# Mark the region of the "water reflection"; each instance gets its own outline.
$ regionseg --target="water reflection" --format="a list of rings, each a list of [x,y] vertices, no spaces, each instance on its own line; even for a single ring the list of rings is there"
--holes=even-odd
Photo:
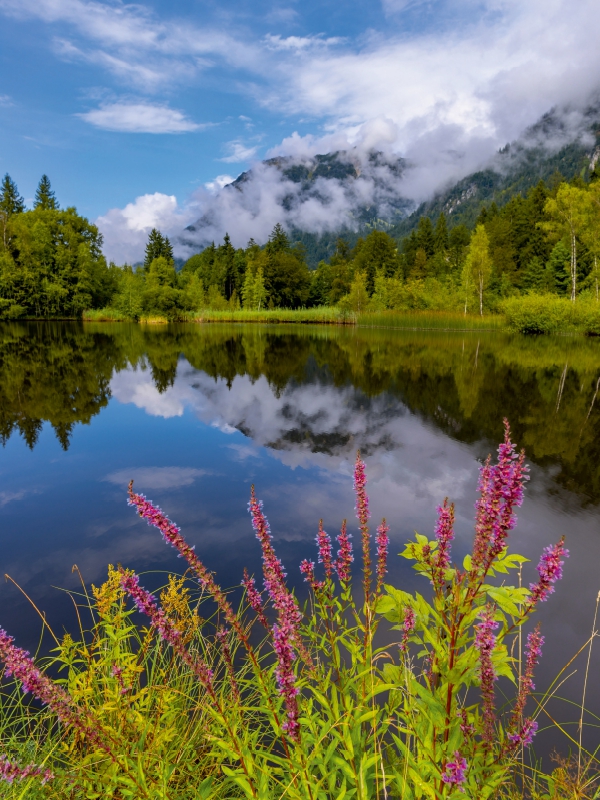
[[[407,410],[461,442],[498,441],[503,416],[508,416],[518,439],[532,459],[545,466],[554,465],[553,481],[595,504],[600,498],[600,342],[572,337],[528,339],[503,335],[471,335],[336,328],[317,329],[245,326],[172,326],[167,330],[130,325],[4,324],[0,328],[0,435],[5,443],[17,430],[31,448],[35,446],[44,421],[48,421],[65,450],[75,423],[87,423],[106,406],[111,391],[122,401],[134,403],[151,414],[166,417],[182,414],[187,403],[195,407],[204,419],[235,427],[258,443],[288,454],[288,463],[304,459],[309,452],[345,457],[358,445],[368,453],[399,447],[389,423]]]
[[[498,334],[472,335],[337,328],[201,326],[146,328],[137,325],[9,324],[0,325],[0,425],[5,449],[0,452],[1,569],[16,579],[59,628],[74,615],[68,598],[51,587],[78,587],[70,565],[77,563],[87,582],[103,580],[107,563],[121,562],[138,570],[177,570],[182,564],[125,505],[125,489],[130,477],[177,521],[224,585],[238,584],[244,565],[257,572],[261,563],[246,511],[250,482],[256,483],[270,518],[278,550],[292,579],[301,587],[297,565],[312,552],[319,516],[333,533],[343,517],[352,517],[351,464],[358,447],[367,460],[373,514],[387,516],[392,526],[392,553],[397,553],[413,530],[432,532],[436,507],[447,494],[457,503],[457,558],[470,546],[478,464],[500,439],[504,415],[510,419],[517,442],[525,447],[533,469],[513,546],[533,560],[524,570],[524,582],[535,579],[534,565],[543,547],[566,533],[572,555],[559,591],[540,611],[547,643],[537,685],[543,686],[588,637],[599,580],[597,565],[600,560],[600,396],[600,342],[581,338],[529,339]],[[40,623],[13,586],[0,586],[1,624],[18,633],[20,642],[35,647]],[[391,581],[406,588],[419,588],[418,579],[400,559],[391,559]],[[571,679],[565,694],[577,700],[581,673]],[[590,692],[590,703],[600,709],[600,684]]]

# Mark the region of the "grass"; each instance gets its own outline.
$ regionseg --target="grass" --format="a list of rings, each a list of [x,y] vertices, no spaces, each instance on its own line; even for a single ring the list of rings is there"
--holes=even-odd
[[[263,310],[259,311],[242,309],[238,310],[217,311],[209,309],[204,309],[193,316],[194,320],[200,322],[236,322],[269,323],[337,324],[355,324],[355,317],[344,315],[337,307],[316,307],[308,309],[283,309]]]
[[[498,330],[506,328],[505,316],[488,314],[482,316],[457,312],[422,310],[424,311],[398,310],[392,311],[367,312],[360,315],[358,319],[358,325],[362,327],[376,327],[415,330]]]

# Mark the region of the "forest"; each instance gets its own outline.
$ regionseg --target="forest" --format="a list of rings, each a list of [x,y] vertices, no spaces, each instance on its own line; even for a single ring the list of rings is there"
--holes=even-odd
[[[170,240],[155,228],[150,232],[142,264],[109,265],[102,253],[102,236],[97,227],[76,213],[76,208],[61,209],[46,175],[41,178],[32,209],[27,210],[16,185],[8,174],[4,177],[0,202],[1,249],[0,256],[0,317],[6,319],[31,318],[80,318],[83,313],[103,309],[105,318],[137,320],[154,316],[168,320],[192,319],[205,308],[215,311],[336,307],[346,314],[392,310],[435,310],[480,314],[502,311],[505,301],[523,296],[595,300],[599,299],[600,211],[600,176],[595,169],[587,182],[579,176],[568,182],[558,174],[547,184],[541,181],[526,193],[513,195],[503,206],[483,205],[472,230],[441,213],[434,219],[422,215],[413,231],[398,242],[384,231],[372,230],[351,246],[341,238],[332,257],[310,270],[302,243],[294,241],[279,223],[275,226],[267,242],[262,245],[251,239],[245,248],[234,248],[229,236],[192,255],[177,269]]]

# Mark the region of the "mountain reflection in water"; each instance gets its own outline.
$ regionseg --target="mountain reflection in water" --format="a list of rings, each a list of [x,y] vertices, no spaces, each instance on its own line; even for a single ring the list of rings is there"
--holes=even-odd
[[[0,328],[0,435],[4,444],[17,430],[33,448],[45,421],[50,423],[65,450],[75,424],[88,422],[106,406],[112,391],[143,406],[131,393],[131,369],[143,371],[144,381],[156,387],[153,399],[146,393],[149,413],[167,416],[180,413],[185,404],[200,407],[263,445],[299,456],[308,452],[347,457],[358,446],[367,454],[397,447],[385,422],[409,410],[461,442],[499,441],[503,415],[509,418],[516,440],[525,447],[529,458],[544,466],[554,465],[553,481],[581,496],[582,502],[600,501],[600,342],[573,337],[513,337],[506,335],[392,331],[369,329],[238,326],[227,325],[150,327],[131,325],[32,323],[4,323]],[[241,378],[243,390],[228,398],[226,390]],[[193,398],[195,388],[204,399]]]
[[[180,525],[223,586],[238,585],[244,566],[258,573],[261,558],[246,513],[250,482],[255,482],[271,522],[279,554],[300,594],[303,589],[297,567],[303,557],[312,557],[319,516],[333,534],[343,517],[352,517],[351,465],[358,448],[366,459],[372,511],[391,523],[390,582],[415,590],[423,587],[408,565],[395,556],[414,529],[432,535],[436,507],[447,495],[458,504],[454,556],[460,561],[471,544],[478,465],[500,442],[503,416],[510,420],[515,441],[526,449],[532,475],[511,547],[533,560],[524,567],[523,582],[532,581],[541,549],[565,534],[572,554],[557,592],[539,611],[546,642],[536,684],[544,686],[587,639],[600,582],[600,341],[579,337],[527,338],[502,334],[421,332],[339,327],[192,325],[146,327],[130,324],[20,323],[0,323],[0,515],[3,573],[9,573],[60,628],[74,614],[69,599],[51,587],[77,588],[76,562],[87,582],[102,582],[108,562],[151,572],[144,579],[151,589],[166,571],[182,568],[171,552],[125,505],[125,489],[130,477]],[[39,633],[38,619],[12,584],[0,584],[0,624],[33,648]],[[577,702],[584,670],[579,670],[560,691]],[[590,706],[600,711],[600,683],[588,688]],[[576,718],[570,706],[555,711],[563,721]]]

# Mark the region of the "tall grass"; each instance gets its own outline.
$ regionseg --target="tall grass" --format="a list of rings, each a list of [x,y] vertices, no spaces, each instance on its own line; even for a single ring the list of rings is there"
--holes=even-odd
[[[196,322],[238,322],[263,323],[355,324],[355,315],[345,315],[336,307],[315,307],[307,309],[267,309],[259,311],[246,309],[217,311],[206,309],[201,310],[193,317]]]
[[[354,477],[359,536],[355,553],[345,520],[335,543],[319,524],[317,534],[317,562],[306,558],[299,567],[310,590],[310,601],[303,611],[288,585],[260,502],[252,489],[249,509],[263,556],[264,592],[249,575],[244,576],[245,604],[238,610],[171,521],[147,499],[129,487],[129,502],[189,564],[186,577],[170,577],[158,600],[147,592],[131,570],[109,567],[107,582],[77,597],[81,624],[79,638],[62,637],[43,671],[0,629],[0,658],[7,668],[0,717],[4,755],[0,759],[0,777],[10,778],[2,797],[174,800],[252,798],[256,800],[348,800],[493,798],[524,791],[519,779],[548,793],[557,782],[526,766],[521,757],[533,740],[544,697],[528,712],[542,641],[538,628],[529,632],[522,669],[510,655],[523,625],[554,590],[567,552],[562,541],[545,549],[538,566],[539,578],[528,590],[505,580],[525,559],[508,553],[507,542],[528,473],[523,454],[517,455],[507,430],[496,463],[487,460],[481,470],[473,549],[460,568],[451,563],[455,508],[446,501],[439,507],[434,539],[417,534],[402,553],[431,586],[430,598],[385,585],[390,530],[384,519],[372,537],[364,462],[357,456]],[[500,677],[516,681],[516,699],[497,709],[495,688]],[[376,632],[385,621],[391,623],[396,645],[377,646]],[[45,705],[25,702],[19,690],[21,685]],[[360,553],[360,580],[353,585],[350,572]]]
[[[406,329],[411,330],[450,330],[469,331],[498,330],[505,327],[505,320],[502,315],[494,314],[487,314],[483,316],[446,311],[432,311],[426,310],[404,311],[395,310],[391,311],[367,312],[360,314],[357,321],[359,326]]]

